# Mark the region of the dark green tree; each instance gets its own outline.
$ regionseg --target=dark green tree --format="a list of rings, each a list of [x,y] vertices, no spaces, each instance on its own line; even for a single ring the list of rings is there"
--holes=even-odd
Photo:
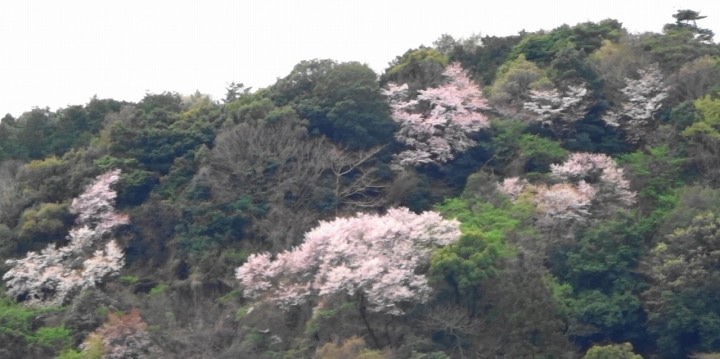
[[[695,216],[690,223],[677,228],[654,247],[645,261],[645,272],[652,280],[652,285],[643,295],[645,307],[648,313],[648,327],[657,338],[659,351],[666,357],[681,357],[693,352],[704,352],[717,351],[720,347],[720,298],[718,294],[720,287],[720,274],[717,269],[720,264],[720,219],[715,212],[709,211]]]
[[[272,97],[278,105],[290,104],[302,118],[309,121],[309,130],[311,134],[322,134],[335,142],[353,149],[364,149],[390,142],[395,128],[395,123],[391,120],[387,103],[381,93],[376,74],[366,65],[355,62],[337,63],[331,60],[304,61],[297,65],[290,74],[276,83],[272,89]]]
[[[641,42],[644,49],[650,53],[654,60],[658,62],[663,70],[668,73],[676,71],[688,62],[707,55],[714,56],[720,54],[720,47],[712,42],[713,33],[710,30],[697,27],[695,21],[700,19],[699,14],[691,10],[680,10],[673,16],[678,20],[674,23],[666,24],[663,29],[663,34],[650,34],[641,38]]]

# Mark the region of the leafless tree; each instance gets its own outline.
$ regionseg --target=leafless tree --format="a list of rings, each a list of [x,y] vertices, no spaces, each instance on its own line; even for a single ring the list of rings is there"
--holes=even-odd
[[[341,149],[323,138],[314,138],[308,135],[304,126],[287,121],[279,123],[241,123],[219,134],[197,178],[211,186],[214,200],[221,201],[243,197],[264,198],[267,210],[253,220],[253,230],[272,244],[277,249],[286,249],[300,239],[304,233],[325,216],[343,211],[377,206],[379,202],[376,195],[383,187],[370,160],[383,148],[378,148],[357,152]]]

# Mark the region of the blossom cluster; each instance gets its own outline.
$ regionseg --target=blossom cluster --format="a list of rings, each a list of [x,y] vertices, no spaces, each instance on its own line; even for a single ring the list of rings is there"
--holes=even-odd
[[[619,168],[612,158],[604,154],[574,153],[564,163],[551,165],[551,176],[560,182],[552,185],[540,184],[532,184],[516,177],[507,178],[498,185],[498,189],[515,201],[524,193],[532,194],[532,201],[542,213],[552,218],[561,219],[580,219],[588,217],[594,200],[598,199],[604,202],[616,203],[622,206],[629,206],[635,202],[635,193],[631,191],[629,181],[624,178],[623,170]]]
[[[404,167],[435,163],[443,163],[453,159],[456,154],[463,152],[476,144],[467,136],[489,126],[489,120],[480,111],[488,109],[488,105],[479,86],[473,83],[459,63],[453,63],[446,68],[444,75],[446,83],[438,87],[420,90],[416,99],[408,99],[408,84],[400,86],[390,83],[384,93],[388,97],[393,113],[393,119],[401,125],[395,138],[409,148],[394,156],[393,168],[398,170]]]
[[[556,89],[542,90],[534,90],[530,92],[530,99],[522,105],[524,109],[534,116],[534,120],[539,122],[557,132],[562,132],[567,130],[578,120],[584,117],[587,106],[586,95],[587,97],[587,90],[583,84],[579,86],[570,86],[562,93]]]
[[[52,243],[39,252],[29,252],[24,259],[13,259],[6,262],[12,267],[2,276],[6,283],[6,289],[9,294],[30,304],[63,304],[71,294],[78,290],[95,286],[107,276],[117,272],[124,264],[124,255],[118,244],[113,240],[107,240],[107,236],[114,228],[129,223],[127,215],[116,212],[113,203],[117,193],[109,187],[119,180],[120,170],[114,170],[101,175],[77,198],[71,203],[71,212],[77,215],[75,226],[68,232],[68,245],[58,248]]]
[[[425,276],[417,272],[418,268],[427,264],[431,248],[450,244],[460,237],[459,223],[454,220],[445,220],[437,212],[427,212],[417,215],[404,208],[392,208],[385,215],[365,214],[323,222],[306,234],[304,243],[290,250],[277,254],[274,258],[270,253],[253,254],[245,264],[236,270],[236,276],[243,286],[245,295],[252,298],[262,297],[284,309],[307,302],[315,297],[326,297],[338,294],[353,295],[361,294],[367,302],[369,310],[395,315],[402,314],[399,304],[412,301],[423,302],[429,299],[431,289]]]
[[[631,142],[636,143],[640,142],[642,136],[647,128],[655,120],[655,115],[661,107],[663,102],[668,96],[668,87],[664,84],[663,75],[657,63],[650,66],[646,69],[641,69],[638,71],[639,79],[626,78],[626,87],[620,90],[626,96],[626,101],[621,106],[621,112],[609,111],[603,117],[603,121],[610,126],[615,127],[620,127],[626,134],[626,138]]]

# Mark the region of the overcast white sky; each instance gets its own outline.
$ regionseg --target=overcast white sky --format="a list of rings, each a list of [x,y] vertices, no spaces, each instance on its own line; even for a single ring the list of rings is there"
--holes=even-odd
[[[632,32],[661,31],[662,25],[671,21],[676,10],[689,8],[710,16],[698,25],[714,30],[720,39],[720,0],[607,0],[603,1],[573,0],[540,1],[536,0],[461,1],[379,0],[352,1],[340,0],[212,0],[199,1],[171,0],[26,0],[22,1],[3,1],[0,5],[0,117],[7,112],[17,116],[33,107],[49,107],[53,110],[73,104],[84,104],[93,96],[138,102],[147,92],[177,91],[185,95],[198,91],[222,99],[227,84],[234,81],[257,88],[271,85],[277,78],[286,76],[295,64],[304,59],[323,58],[366,63],[380,73],[394,57],[422,44],[429,45],[444,32],[458,38],[477,33],[484,35],[510,35],[522,30],[552,29],[562,24],[616,18]]]

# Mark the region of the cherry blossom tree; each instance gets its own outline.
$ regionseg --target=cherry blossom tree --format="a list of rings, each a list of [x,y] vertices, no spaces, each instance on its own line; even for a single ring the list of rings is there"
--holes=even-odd
[[[437,212],[425,212],[418,215],[405,208],[392,208],[385,215],[369,214],[359,214],[354,217],[341,218],[321,223],[305,235],[305,240],[301,245],[273,256],[268,253],[252,254],[246,263],[236,270],[236,276],[241,282],[245,296],[273,303],[284,309],[317,300],[316,308],[321,308],[339,295],[354,297],[366,327],[376,346],[378,341],[366,317],[366,310],[393,315],[402,315],[401,304],[428,301],[432,290],[422,270],[428,268],[430,252],[433,248],[456,242],[460,236],[459,222],[455,220],[445,220]]]
[[[586,100],[587,90],[583,84],[578,86],[570,86],[562,93],[556,89],[542,90],[534,90],[530,92],[530,100],[523,104],[523,108],[534,116],[534,120],[540,122],[545,126],[550,128],[557,133],[561,133],[568,130],[575,122],[584,116],[588,105]]]
[[[553,219],[583,219],[589,217],[591,207],[594,202],[606,206],[618,205],[622,207],[632,205],[635,200],[635,193],[630,190],[630,183],[624,176],[623,171],[612,158],[604,154],[574,153],[564,163],[551,165],[551,177],[561,182],[552,185],[538,184],[531,184],[525,180],[515,177],[507,178],[498,185],[498,189],[514,200],[521,198],[523,193],[531,194],[532,201],[542,213]]]
[[[517,177],[511,177],[498,184],[498,189],[507,195],[514,201],[519,200],[524,194],[528,194],[528,197],[543,215],[553,219],[583,219],[590,215],[589,209],[596,192],[595,188],[584,181],[580,181],[578,184],[566,183],[558,183],[549,186],[545,184],[531,184],[525,180]]]
[[[639,143],[643,135],[654,122],[656,114],[661,107],[663,102],[668,96],[669,87],[664,84],[663,76],[658,64],[656,63],[647,68],[638,70],[639,79],[626,78],[626,87],[620,90],[626,96],[626,102],[622,103],[620,111],[610,111],[603,116],[603,121],[610,126],[620,128],[625,132],[627,140],[632,143]]]
[[[499,191],[510,197],[513,201],[517,200],[522,193],[528,188],[529,184],[528,180],[521,179],[518,177],[508,177],[503,180],[498,186]]]
[[[541,185],[536,187],[537,191],[535,202],[539,209],[548,216],[555,219],[581,219],[586,218],[590,215],[589,208],[597,190],[584,181],[580,181],[577,185],[568,183],[561,183],[550,186]]]
[[[77,290],[92,287],[109,275],[117,272],[124,264],[124,253],[114,240],[108,240],[108,235],[117,227],[128,223],[128,216],[115,211],[114,204],[116,193],[110,187],[119,180],[120,170],[114,170],[98,176],[92,184],[78,198],[74,199],[70,208],[71,212],[77,215],[75,226],[68,232],[68,245],[58,248],[52,243],[40,252],[29,252],[24,259],[15,259],[6,261],[12,268],[2,277],[6,282],[7,292],[19,300],[23,300],[28,304],[46,304],[55,305],[64,303]]]
[[[133,309],[126,313],[109,313],[106,321],[104,325],[89,334],[80,346],[81,351],[72,353],[80,357],[111,359],[138,358],[136,359],[156,358],[161,356],[161,351],[150,339],[146,322],[142,318],[138,309]]]
[[[517,177],[506,178],[496,186],[499,191],[507,195],[513,202],[533,206],[536,214],[534,225],[541,235],[542,240],[521,242],[519,247],[529,261],[535,261],[540,266],[548,257],[554,249],[574,242],[578,229],[593,226],[598,220],[607,219],[635,202],[635,193],[629,189],[629,181],[625,179],[623,171],[612,158],[604,154],[574,153],[563,163],[551,165],[551,171],[545,183],[539,182],[533,183]]]
[[[388,96],[393,112],[393,119],[401,125],[395,138],[409,148],[393,157],[393,168],[400,171],[403,167],[444,163],[454,158],[457,153],[463,152],[475,145],[475,141],[467,136],[490,126],[487,117],[480,112],[489,108],[481,90],[469,77],[459,63],[453,63],[446,68],[443,75],[446,80],[444,85],[419,91],[417,99],[408,99],[408,84],[400,86],[390,83],[384,95]]]
[[[611,157],[604,154],[580,153],[574,153],[564,163],[551,165],[551,172],[554,177],[561,180],[577,183],[585,181],[591,184],[596,190],[595,197],[604,204],[615,203],[621,206],[628,206],[635,203],[635,193],[630,190],[630,182],[625,178],[623,169],[618,167],[616,162]]]
[[[397,315],[401,314],[400,304],[407,302],[426,302],[431,291],[425,276],[416,272],[419,268],[427,263],[432,248],[449,244],[457,240],[460,236],[459,223],[454,220],[445,220],[437,212],[427,212],[417,215],[404,208],[392,208],[385,215],[363,214],[321,223],[305,235],[305,241],[299,246],[273,256],[268,253],[254,254],[236,272],[237,278],[241,281],[245,295],[252,298],[262,298],[283,308],[287,308],[304,303],[315,298],[345,294],[351,296],[361,294],[370,311]]]

